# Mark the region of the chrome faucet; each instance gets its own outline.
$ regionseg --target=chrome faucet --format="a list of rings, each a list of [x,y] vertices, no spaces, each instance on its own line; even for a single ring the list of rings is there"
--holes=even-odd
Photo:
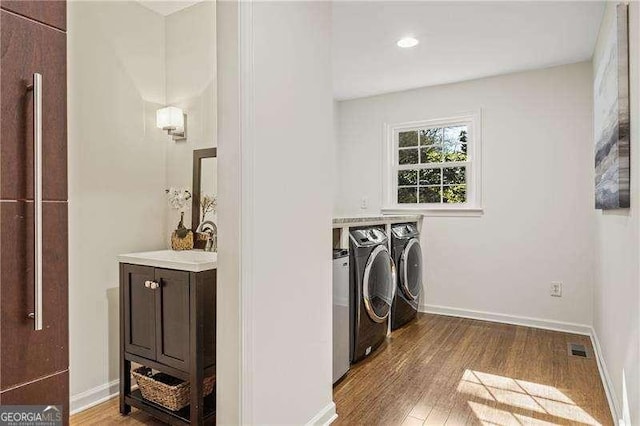
[[[214,235],[213,231],[210,230],[205,233],[209,236],[208,237],[204,250],[208,252],[216,251],[217,247],[217,235]]]
[[[204,251],[211,252],[217,252],[217,227],[215,223],[211,221],[205,221],[198,226],[198,231],[207,235],[207,241],[205,246]]]

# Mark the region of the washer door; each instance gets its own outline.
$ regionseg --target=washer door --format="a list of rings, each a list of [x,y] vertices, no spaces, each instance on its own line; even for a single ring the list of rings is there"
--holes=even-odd
[[[394,276],[395,272],[389,252],[386,246],[379,245],[372,252],[367,262],[364,273],[363,288],[363,297],[366,310],[370,318],[377,323],[381,323],[388,317],[390,310],[392,301],[395,282]]]
[[[422,255],[419,242],[415,237],[408,242],[403,251],[400,260],[400,269],[401,273],[400,278],[400,286],[405,296],[412,300],[417,300],[420,294],[422,283]]]

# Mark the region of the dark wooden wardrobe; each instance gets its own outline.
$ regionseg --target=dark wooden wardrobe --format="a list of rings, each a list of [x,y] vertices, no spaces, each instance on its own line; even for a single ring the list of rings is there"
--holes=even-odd
[[[0,405],[63,405],[65,425],[69,414],[68,341],[68,229],[66,100],[67,94],[66,67],[66,3],[62,1],[16,1],[0,0],[0,255]]]

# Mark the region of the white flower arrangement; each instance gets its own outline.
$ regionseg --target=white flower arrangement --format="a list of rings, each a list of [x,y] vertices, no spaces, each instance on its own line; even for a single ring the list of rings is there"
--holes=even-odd
[[[189,205],[189,201],[192,196],[190,190],[183,188],[179,188],[171,187],[165,191],[167,195],[169,206],[174,209],[179,210],[183,209]]]

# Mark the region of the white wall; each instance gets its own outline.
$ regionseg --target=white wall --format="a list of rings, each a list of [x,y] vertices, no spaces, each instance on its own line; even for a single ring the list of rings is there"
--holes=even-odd
[[[218,233],[217,305],[216,402],[216,421],[222,425],[231,425],[242,424],[242,387],[244,359],[242,349],[242,299],[241,281],[243,264],[241,259],[242,219],[242,177],[243,167],[240,108],[240,64],[239,3],[228,1],[218,3],[216,19],[217,40],[218,100],[218,135],[220,143],[218,147],[218,175],[219,179],[218,196]]]
[[[231,296],[240,313],[240,371],[222,366],[226,378],[241,377],[240,406],[242,424],[303,424],[336,413],[332,401],[331,288],[331,235],[332,179],[328,171],[333,161],[332,139],[331,56],[331,4],[326,2],[256,2],[239,4],[239,20],[234,15],[234,7],[222,6],[219,10],[240,26],[229,23],[219,38],[225,46],[220,59],[220,81],[238,87],[237,93],[221,88],[221,117],[233,117],[239,110],[238,127],[222,135],[234,125],[221,118],[220,159],[220,199],[221,251],[219,261],[220,274],[226,277],[220,288]],[[219,321],[229,320],[233,328],[239,321],[230,308]],[[240,239],[233,254],[224,241],[230,238]],[[237,348],[232,337],[225,334],[233,352]],[[238,66],[239,82],[231,73]],[[227,180],[235,173],[236,181]]]
[[[383,125],[443,117],[481,109],[483,144],[483,194],[484,214],[480,217],[425,217],[422,235],[425,270],[423,305],[440,306],[587,325],[592,323],[594,242],[592,111],[592,64],[586,62],[565,66],[512,74],[361,99],[339,102],[338,147],[340,178],[334,212],[339,215],[378,213],[381,207],[382,181],[381,173]],[[563,298],[550,297],[549,290],[551,281],[563,281]],[[363,211],[359,205],[362,197],[368,197],[370,207]]]
[[[187,114],[187,141],[174,142],[167,136],[165,141],[167,152],[166,181],[168,186],[192,188],[192,172],[193,150],[216,146],[216,126],[217,122],[216,101],[216,3],[212,1],[205,1],[169,15],[165,18],[166,78],[166,104],[181,107]],[[179,219],[179,212],[168,209],[167,233],[174,229]],[[191,210],[185,212],[186,226],[189,227],[191,222]]]
[[[331,8],[329,3],[275,3],[256,3],[253,7],[253,29],[254,93],[252,212],[252,293],[244,296],[252,299],[252,343],[249,349],[253,367],[247,383],[253,392],[252,420],[260,424],[303,424],[332,402],[331,285],[331,230],[332,180],[325,170],[332,160],[332,135],[331,58],[330,52]]]
[[[640,102],[639,71],[640,4],[631,1],[629,12],[630,33],[631,153],[631,209],[598,211],[596,221],[596,253],[594,315],[594,327],[599,340],[608,375],[612,383],[619,418],[626,416],[627,425],[640,424],[640,357],[639,353],[640,313],[640,260],[640,205],[639,201],[640,149]],[[606,37],[610,37],[615,29],[615,3],[607,3],[593,62],[594,71],[603,59],[603,49]],[[623,392],[623,378],[626,382],[627,396]]]
[[[165,153],[162,132],[155,128],[155,111],[164,101],[164,26],[162,17],[133,2],[68,2],[68,87],[69,198],[70,344],[71,395],[76,396],[81,393],[105,385],[118,377],[119,320],[118,305],[119,272],[116,257],[119,253],[155,249],[165,246],[165,198],[162,190],[165,184]],[[110,392],[107,386],[102,392]]]

